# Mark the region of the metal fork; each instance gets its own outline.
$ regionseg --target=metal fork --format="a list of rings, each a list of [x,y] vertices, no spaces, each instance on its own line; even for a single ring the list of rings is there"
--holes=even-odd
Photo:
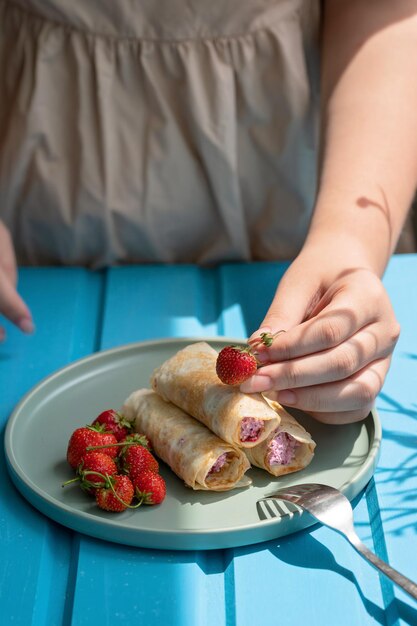
[[[338,489],[322,484],[301,484],[295,486],[281,489],[271,495],[263,497],[259,502],[272,499],[282,500],[295,504],[315,517],[318,521],[343,535],[363,558],[384,574],[417,601],[417,585],[378,557],[361,542],[354,529],[352,508],[348,499]]]

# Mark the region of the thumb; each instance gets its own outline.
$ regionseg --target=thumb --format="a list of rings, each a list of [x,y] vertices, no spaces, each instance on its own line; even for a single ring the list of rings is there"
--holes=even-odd
[[[25,303],[17,292],[15,287],[9,279],[4,270],[0,266],[0,313],[2,314],[12,322],[18,326],[23,332],[32,333],[34,328],[30,311]]]
[[[269,359],[266,348],[259,340],[261,333],[267,333],[280,338],[276,340],[282,346],[283,338],[279,331],[288,332],[306,319],[317,300],[320,292],[319,285],[304,273],[301,276],[296,267],[293,271],[291,266],[280,281],[271,304],[258,330],[254,332],[248,340],[251,345],[257,343],[256,348],[261,362]],[[285,335],[285,344],[289,338],[289,335]]]
[[[12,240],[8,230],[0,219],[0,313],[20,328],[23,332],[30,333],[34,330],[31,313],[26,304],[16,291],[17,273],[16,260]],[[0,340],[3,340],[5,335],[4,328],[0,327]]]

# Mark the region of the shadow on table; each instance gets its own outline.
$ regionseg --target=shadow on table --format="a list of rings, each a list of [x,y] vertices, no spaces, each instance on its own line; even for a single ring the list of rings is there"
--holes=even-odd
[[[380,513],[383,520],[385,534],[400,536],[408,531],[417,532],[415,521],[417,510],[416,506],[417,498],[415,487],[415,478],[417,474],[417,437],[415,431],[415,423],[417,419],[417,404],[413,403],[408,406],[384,392],[380,392],[380,398],[386,405],[379,410],[387,415],[391,413],[395,415],[393,421],[386,420],[383,429],[383,440],[401,448],[401,463],[398,463],[398,455],[384,455],[376,470],[375,475],[378,487],[385,486],[390,490],[391,497],[379,503]],[[398,413],[405,416],[411,420],[408,428],[403,426],[401,430],[396,428],[395,417]],[[417,359],[417,355],[408,355],[408,358]],[[389,423],[393,424],[393,428],[389,428]]]
[[[400,402],[386,393],[380,391],[379,398],[383,400],[390,408],[384,407],[383,412],[387,413],[391,411],[401,413],[413,419],[417,419],[417,405],[413,404],[416,408],[414,409],[410,409]]]
[[[379,623],[385,626],[390,626],[398,623],[399,618],[411,625],[417,624],[417,611],[404,602],[394,598],[391,599],[385,608],[379,606],[365,596],[353,572],[337,563],[331,551],[310,535],[309,531],[304,531],[305,550],[302,552],[293,550],[292,540],[284,541],[278,546],[274,546],[269,543],[268,547],[271,553],[282,561],[296,567],[327,570],[335,572],[350,581],[355,587],[368,614]]]
[[[366,611],[374,621],[384,626],[393,626],[400,622],[413,626],[417,624],[417,610],[405,602],[394,597],[393,586],[389,580],[380,575],[385,602],[385,606],[380,606],[365,596],[361,587],[354,573],[337,562],[332,552],[310,534],[314,529],[310,528],[296,533],[298,543],[302,537],[303,549],[298,545],[298,549],[294,550],[294,539],[290,536],[279,540],[279,545],[273,540],[261,545],[282,562],[304,569],[332,571],[343,577],[354,585]],[[248,554],[258,551],[260,546],[247,546],[239,549],[239,553]],[[223,557],[223,569],[227,569],[233,560],[235,552],[231,550],[227,559]],[[214,571],[205,571],[207,575]],[[204,565],[200,562],[200,567]],[[212,566],[208,568],[212,570]]]

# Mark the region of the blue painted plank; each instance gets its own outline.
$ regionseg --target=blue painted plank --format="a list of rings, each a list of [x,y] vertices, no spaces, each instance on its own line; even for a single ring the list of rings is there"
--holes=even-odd
[[[211,553],[209,557],[193,552],[175,552],[129,548],[113,544],[82,538],[78,568],[78,576],[73,606],[72,625],[87,626],[98,623],[108,626],[121,623],[154,625],[165,624],[177,624],[183,626],[205,626],[211,624],[225,624],[224,615],[223,563],[221,553]]]
[[[221,290],[221,318],[224,331],[223,335],[247,337],[258,329],[269,307],[278,284],[289,264],[268,262],[264,263],[230,264],[222,266],[220,270]]]
[[[219,626],[225,625],[223,560],[222,553],[165,552],[139,549],[97,541],[80,535],[78,571],[74,587],[71,623],[78,626],[93,624],[136,623],[158,626],[163,623],[185,626],[203,626],[215,623]],[[103,316],[103,329],[100,348],[106,349],[129,342],[175,336],[217,335],[219,331],[217,320],[219,301],[217,282],[217,271],[188,266],[165,267],[141,266],[113,269],[109,272]],[[99,602],[92,602],[91,598],[97,589],[102,590]]]
[[[185,265],[181,266],[157,266],[150,265],[118,268],[111,269],[109,273],[103,332],[101,345],[103,349],[132,342],[170,337],[203,335],[212,336],[219,333],[217,317],[219,295],[217,291],[217,271]]]
[[[417,380],[417,338],[416,327],[417,293],[416,285],[417,267],[416,255],[402,255],[394,258],[390,264],[384,278],[384,283],[392,299],[395,312],[402,328],[401,336],[395,350],[390,370],[386,379],[384,387],[378,399],[377,406],[383,426],[383,442],[380,462],[375,475],[377,504],[383,527],[383,536],[385,550],[391,564],[413,580],[417,580],[417,560],[409,557],[417,553],[417,405],[415,380]],[[396,601],[392,603],[391,609],[399,624],[417,623],[417,605],[399,590],[394,589]]]
[[[342,537],[323,528],[316,528],[266,544],[255,552],[248,549],[237,550],[234,559],[236,598],[236,623],[240,626],[248,626],[255,623],[261,606],[263,616],[268,616],[270,622],[290,626],[300,623],[320,624],[334,624],[338,626],[365,625],[385,622],[378,575],[369,569],[363,568],[359,556],[351,549],[345,550],[345,542]]]
[[[72,361],[96,350],[96,331],[101,309],[102,276],[79,270],[51,269],[23,269],[20,273],[20,291],[32,310],[37,328],[36,333],[28,338],[7,323],[8,340],[0,347],[0,413],[2,437],[7,419],[13,408],[25,393],[43,378]],[[71,533],[39,513],[26,502],[15,489],[8,478],[2,445],[0,455],[0,472],[2,476],[0,515],[1,548],[0,591],[0,623],[25,625],[62,624],[71,562],[74,557]]]

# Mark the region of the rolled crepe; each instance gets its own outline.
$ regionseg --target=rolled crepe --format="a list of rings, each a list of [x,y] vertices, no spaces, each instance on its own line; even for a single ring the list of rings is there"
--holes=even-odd
[[[151,377],[151,386],[162,398],[173,403],[205,425],[227,443],[240,447],[252,447],[264,440],[279,424],[279,417],[276,411],[270,407],[261,394],[242,394],[237,387],[223,384],[217,376],[216,369],[217,352],[205,342],[199,342],[190,345],[181,350],[155,370]]]
[[[146,435],[150,440],[156,455],[168,464],[175,473],[190,487],[195,490],[224,491],[249,485],[252,481],[243,475],[250,466],[244,452],[224,442],[203,425],[171,403],[165,401],[151,390],[143,389],[131,393],[121,410],[122,414],[134,423],[136,431]]]
[[[307,466],[311,461],[314,455],[316,444],[304,427],[278,403],[273,401],[269,401],[271,407],[275,407],[281,418],[280,424],[277,429],[273,432],[260,444],[250,449],[245,449],[245,453],[251,464],[264,469],[274,476],[279,476],[298,471]]]

